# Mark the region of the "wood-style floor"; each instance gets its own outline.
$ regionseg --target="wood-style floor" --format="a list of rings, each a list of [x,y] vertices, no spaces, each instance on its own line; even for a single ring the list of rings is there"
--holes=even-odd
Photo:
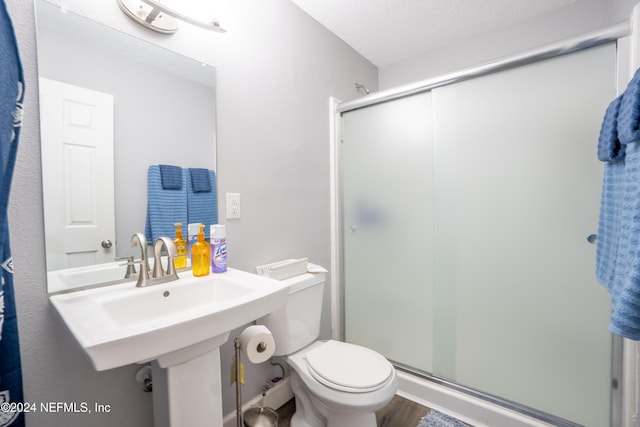
[[[421,418],[429,412],[428,408],[397,396],[395,396],[389,404],[376,413],[378,427],[413,427],[417,426]],[[295,401],[292,399],[278,410],[278,427],[290,427],[290,421],[291,417],[295,411]]]

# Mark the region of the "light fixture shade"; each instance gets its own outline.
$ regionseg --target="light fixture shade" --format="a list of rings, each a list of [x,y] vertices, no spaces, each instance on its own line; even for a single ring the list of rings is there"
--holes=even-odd
[[[118,4],[125,14],[140,24],[152,30],[166,34],[171,34],[178,30],[176,18],[204,29],[219,32],[226,32],[212,16],[211,11],[206,9],[210,6],[207,1],[199,0],[192,0],[188,1],[184,0],[179,1],[164,0],[161,4],[160,0],[117,0]]]
[[[165,34],[173,34],[178,30],[177,21],[173,16],[162,13],[154,9],[154,7],[144,3],[139,0],[116,0],[120,8],[125,14],[138,23],[152,30]]]

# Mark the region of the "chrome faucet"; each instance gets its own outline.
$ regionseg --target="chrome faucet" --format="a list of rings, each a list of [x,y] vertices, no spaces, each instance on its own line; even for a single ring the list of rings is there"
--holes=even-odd
[[[174,261],[177,255],[177,251],[174,242],[167,237],[160,237],[155,241],[153,246],[154,260],[154,266],[151,278],[147,252],[147,242],[143,233],[136,233],[132,235],[131,246],[140,246],[141,250],[141,259],[128,262],[132,265],[136,263],[141,264],[140,270],[136,287],[143,287],[156,284],[164,283],[179,279],[175,268]],[[164,247],[167,254],[167,267],[165,272],[162,266],[162,248]]]

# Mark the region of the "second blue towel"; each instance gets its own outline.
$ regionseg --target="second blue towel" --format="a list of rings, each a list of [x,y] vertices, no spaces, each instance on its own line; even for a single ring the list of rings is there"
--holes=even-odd
[[[145,234],[149,244],[159,237],[173,237],[175,234],[175,223],[179,222],[183,224],[187,224],[187,194],[186,171],[182,170],[182,183],[180,189],[164,189],[162,183],[160,168],[158,165],[151,165],[148,170],[148,201]]]
[[[205,225],[205,238],[209,240],[210,234],[210,225],[218,223],[217,206],[217,196],[215,172],[212,170],[205,170],[209,179],[210,191],[202,191],[198,192],[194,191],[193,179],[187,179],[187,200],[188,224],[200,223]],[[196,170],[195,174],[201,174],[196,181],[196,188],[198,188],[198,179],[202,181],[201,170]],[[189,169],[188,173],[190,174],[194,169]]]

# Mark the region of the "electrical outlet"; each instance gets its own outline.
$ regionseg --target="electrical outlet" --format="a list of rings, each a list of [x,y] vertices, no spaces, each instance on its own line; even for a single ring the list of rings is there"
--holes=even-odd
[[[227,213],[226,218],[229,219],[239,219],[241,216],[241,212],[240,193],[226,193],[226,209]]]

